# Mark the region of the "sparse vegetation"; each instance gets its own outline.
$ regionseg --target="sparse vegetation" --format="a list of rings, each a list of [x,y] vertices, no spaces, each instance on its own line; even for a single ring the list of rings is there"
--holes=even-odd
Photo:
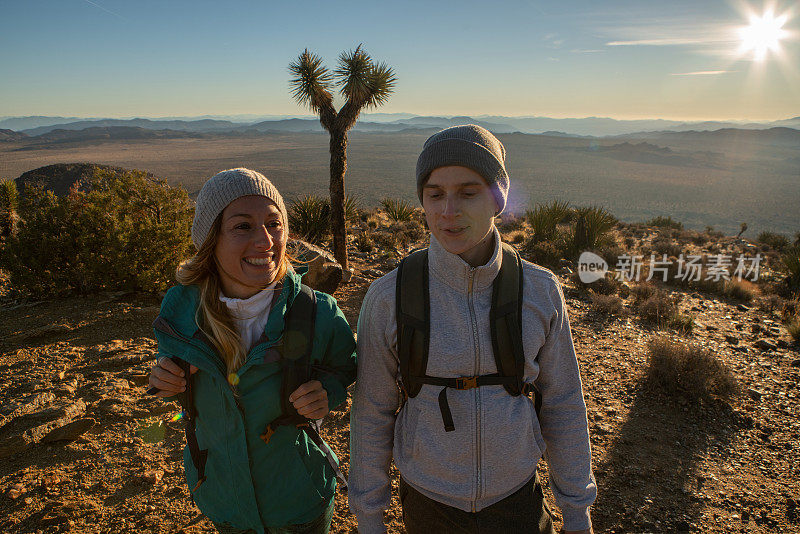
[[[573,236],[573,248],[576,253],[587,250],[600,248],[605,244],[607,244],[609,231],[613,228],[617,221],[615,217],[606,209],[598,206],[590,206],[575,209],[576,221]]]
[[[781,234],[776,233],[774,232],[766,231],[760,233],[757,238],[757,242],[765,244],[778,251],[782,251],[789,246],[789,241],[787,237]]]
[[[554,200],[549,204],[538,204],[532,209],[526,211],[525,216],[532,230],[532,238],[534,243],[553,240],[556,236],[558,224],[564,222],[570,214],[571,210],[568,202],[564,201]]]
[[[781,269],[787,274],[785,281],[790,293],[795,294],[800,293],[800,246],[795,246],[786,251],[781,257]]]
[[[725,281],[722,288],[722,294],[731,299],[745,303],[750,303],[756,298],[758,291],[756,287],[753,283],[746,280],[739,280],[733,277],[733,279]]]
[[[788,332],[795,341],[796,342],[800,343],[800,315],[798,315],[786,323],[786,327]]]
[[[598,312],[609,315],[620,315],[624,309],[624,305],[622,300],[619,296],[612,294],[600,294],[590,290],[590,296],[593,308]]]
[[[73,188],[68,195],[60,197],[41,186],[29,186],[19,205],[21,220],[17,233],[9,239],[0,259],[0,267],[7,271],[13,295],[41,297],[63,295],[74,291],[85,293],[99,290],[162,291],[174,283],[174,271],[180,261],[188,257],[193,249],[190,238],[193,209],[186,193],[182,188],[172,188],[163,181],[156,182],[140,171],[117,173],[97,169],[93,178],[90,191],[85,193]]]
[[[394,221],[411,221],[414,216],[414,207],[408,202],[402,199],[394,199],[396,198],[385,197],[380,202],[381,206],[389,218]]]
[[[648,220],[645,224],[649,226],[653,226],[663,228],[667,228],[679,230],[683,230],[683,225],[681,222],[673,220],[670,216],[658,216],[658,217]]]
[[[648,380],[651,386],[659,389],[672,396],[683,398],[694,402],[709,400],[714,397],[727,398],[737,393],[739,388],[736,378],[728,368],[711,352],[698,346],[675,342],[660,336],[651,340],[648,346],[649,356]]]
[[[293,201],[289,209],[288,218],[290,233],[314,244],[320,244],[327,239],[330,229],[330,205],[328,200],[316,195],[306,195]]]
[[[0,181],[0,243],[2,243],[7,239],[15,232],[17,223],[18,195],[16,184],[13,180]]]

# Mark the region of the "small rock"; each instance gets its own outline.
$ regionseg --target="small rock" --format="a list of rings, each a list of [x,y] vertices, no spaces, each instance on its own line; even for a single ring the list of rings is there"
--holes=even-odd
[[[148,470],[141,474],[140,477],[143,481],[154,485],[159,483],[164,475],[164,471],[161,469],[151,469],[153,470]]]
[[[753,345],[757,348],[764,350],[774,350],[778,347],[776,344],[768,340],[764,339],[758,339]]]
[[[796,368],[800,367],[800,359],[796,359],[791,362],[790,366]]]
[[[754,400],[757,401],[761,400],[763,394],[762,392],[752,388],[748,388],[747,393],[748,391],[748,395]]]
[[[738,345],[739,343],[739,339],[737,336],[733,335],[725,335],[725,340],[730,344],[734,345]]]
[[[736,308],[740,311],[749,311],[750,309],[749,307],[742,304],[737,304]]]
[[[25,487],[22,483],[17,483],[12,485],[7,492],[8,497],[12,499],[16,499],[20,496],[27,491]]]
[[[789,345],[787,341],[783,339],[779,339],[777,342],[777,346],[780,348],[784,349],[788,348]]]
[[[709,331],[716,331],[719,329],[715,326],[711,325],[706,325],[706,330]]]
[[[69,442],[74,440],[92,428],[95,424],[94,419],[88,418],[84,418],[73,421],[63,426],[55,428],[43,437],[41,441],[43,443],[47,443],[63,441]]]

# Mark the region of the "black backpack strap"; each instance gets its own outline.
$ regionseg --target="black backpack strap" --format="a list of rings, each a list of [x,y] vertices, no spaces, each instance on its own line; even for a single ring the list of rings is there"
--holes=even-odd
[[[491,334],[494,357],[498,373],[502,376],[516,378],[503,385],[510,395],[516,396],[521,394],[523,390],[524,364],[524,352],[522,340],[521,313],[523,290],[523,276],[521,259],[515,249],[506,243],[502,243],[502,261],[500,270],[494,281],[490,317]]]
[[[417,378],[425,376],[427,366],[429,343],[429,316],[430,312],[429,293],[428,252],[426,248],[415,252],[403,259],[398,267],[396,286],[396,299],[397,344],[399,367],[404,395],[414,398],[419,392],[423,384]]]
[[[193,494],[206,479],[205,472],[205,467],[208,454],[208,449],[200,450],[196,435],[196,420],[198,413],[195,404],[193,389],[193,384],[194,378],[190,371],[190,364],[186,361],[176,357],[172,357],[173,362],[177,364],[184,373],[186,381],[186,386],[185,391],[177,395],[178,400],[181,405],[185,423],[184,427],[186,440],[192,461],[198,475],[198,481],[194,488],[190,489]]]
[[[278,360],[281,366],[282,377],[280,398],[281,404],[281,415],[269,423],[264,433],[260,437],[265,443],[269,442],[276,429],[280,426],[301,425],[306,423],[307,419],[300,415],[289,400],[289,396],[302,384],[310,380],[312,375],[311,354],[315,329],[316,309],[316,296],[313,290],[304,284],[301,288],[285,315],[284,331],[281,345],[276,348],[280,356]]]

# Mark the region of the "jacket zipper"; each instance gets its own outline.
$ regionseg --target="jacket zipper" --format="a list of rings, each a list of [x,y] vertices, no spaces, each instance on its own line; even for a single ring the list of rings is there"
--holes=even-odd
[[[475,388],[476,418],[476,453],[477,457],[476,482],[476,497],[472,504],[472,512],[476,512],[476,502],[480,498],[482,481],[481,468],[482,459],[481,448],[481,415],[480,388]],[[473,288],[475,268],[471,267],[468,274],[468,301],[475,353],[475,360],[473,376],[478,376],[480,368],[480,355],[479,344],[477,334],[478,331],[476,321],[474,306],[474,299]]]

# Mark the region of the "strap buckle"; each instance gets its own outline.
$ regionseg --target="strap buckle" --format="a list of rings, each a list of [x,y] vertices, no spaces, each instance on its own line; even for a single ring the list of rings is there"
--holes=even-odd
[[[477,388],[478,384],[477,385],[478,376],[473,376],[469,377],[462,377],[456,378],[456,388],[454,389],[463,390]]]
[[[275,433],[275,429],[272,424],[269,424],[266,429],[264,433],[260,435],[260,438],[265,442],[263,443],[268,444],[271,438],[274,434]]]

